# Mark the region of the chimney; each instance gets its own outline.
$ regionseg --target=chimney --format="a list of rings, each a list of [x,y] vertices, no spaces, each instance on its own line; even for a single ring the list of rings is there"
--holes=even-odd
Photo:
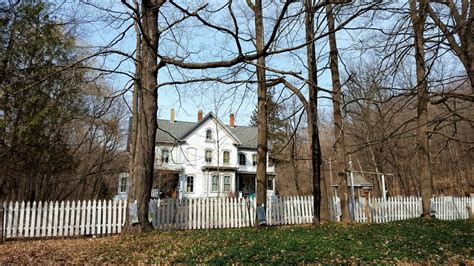
[[[203,111],[201,110],[199,110],[197,115],[197,119],[199,123],[202,119],[203,117]]]
[[[170,123],[173,124],[174,124],[175,120],[175,111],[173,107],[170,111]]]
[[[230,116],[229,124],[231,128],[234,128],[235,118],[233,113],[231,113]]]

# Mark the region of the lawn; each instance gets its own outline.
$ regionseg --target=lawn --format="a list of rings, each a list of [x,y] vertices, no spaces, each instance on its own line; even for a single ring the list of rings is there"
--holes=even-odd
[[[453,263],[474,263],[474,221],[425,221],[418,219],[405,221],[382,224],[353,224],[349,225],[335,224],[328,224],[318,227],[309,226],[287,227],[276,227],[260,229],[249,228],[162,232],[157,231],[139,235],[125,235],[97,238],[59,239],[20,241],[9,241],[0,247],[0,263],[62,262],[115,263],[161,263],[165,262],[198,263],[224,263],[231,262],[262,263],[266,262],[283,264],[296,263],[345,263],[352,262],[377,263],[418,262]]]

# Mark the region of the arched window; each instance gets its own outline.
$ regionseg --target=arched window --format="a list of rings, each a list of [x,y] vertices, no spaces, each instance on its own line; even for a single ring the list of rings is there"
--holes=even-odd
[[[205,150],[205,163],[212,163],[212,150]]]
[[[245,166],[246,164],[246,157],[244,153],[239,153],[239,165],[241,165]]]
[[[230,162],[230,152],[228,151],[224,151],[223,156],[223,163],[224,165],[228,165]]]
[[[213,133],[211,129],[207,129],[206,132],[206,140],[210,141],[213,140]]]
[[[190,193],[194,192],[194,176],[187,176],[186,179],[186,192]]]
[[[257,154],[253,154],[252,156],[252,160],[253,166],[256,166],[257,164]]]
[[[161,163],[169,163],[169,150],[166,149],[162,149],[161,152]]]

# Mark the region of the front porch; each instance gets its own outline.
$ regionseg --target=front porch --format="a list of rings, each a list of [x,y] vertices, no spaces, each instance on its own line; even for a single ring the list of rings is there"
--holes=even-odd
[[[254,198],[256,194],[256,186],[257,182],[255,173],[242,173],[236,172],[236,194],[240,197],[245,197]],[[268,175],[267,196],[271,196],[275,195],[276,182],[275,181],[275,175]]]

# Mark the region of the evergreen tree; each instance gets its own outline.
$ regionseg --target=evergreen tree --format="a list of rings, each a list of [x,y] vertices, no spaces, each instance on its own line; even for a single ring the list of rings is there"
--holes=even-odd
[[[271,150],[275,150],[275,148],[282,144],[287,137],[286,128],[287,123],[283,117],[282,119],[282,110],[283,106],[279,104],[275,101],[275,88],[270,88],[272,89],[268,89],[267,98],[267,114],[268,140],[270,144]],[[250,119],[250,126],[256,127],[258,123],[257,108],[255,108]]]

